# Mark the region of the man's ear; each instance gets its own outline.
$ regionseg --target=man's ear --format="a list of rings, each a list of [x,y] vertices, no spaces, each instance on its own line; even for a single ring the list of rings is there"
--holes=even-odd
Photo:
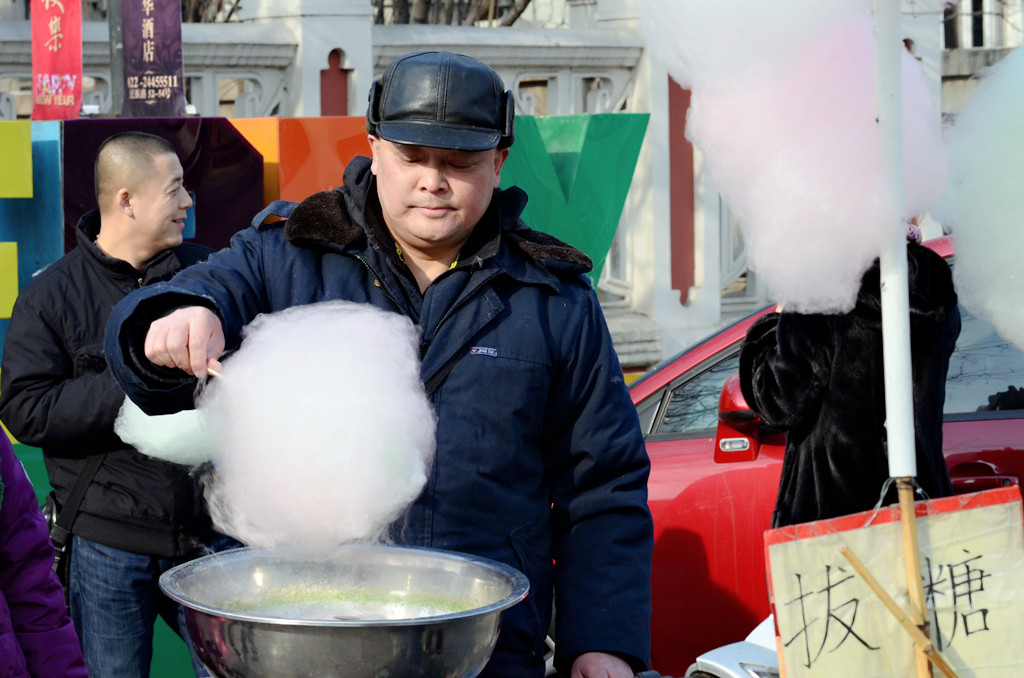
[[[129,217],[134,217],[133,208],[131,202],[133,196],[131,191],[125,187],[118,190],[115,196],[115,203],[118,209]]]
[[[370,172],[376,176],[377,172],[377,160],[378,146],[380,139],[376,135],[370,134],[367,137],[370,148],[372,161],[371,162]]]
[[[500,176],[502,167],[508,156],[509,151],[508,147],[503,149],[497,149],[495,156],[495,173],[494,188],[500,188]]]

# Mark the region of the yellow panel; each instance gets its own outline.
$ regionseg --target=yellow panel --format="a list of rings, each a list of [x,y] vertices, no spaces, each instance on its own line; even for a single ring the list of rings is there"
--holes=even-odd
[[[6,319],[10,318],[13,305],[18,289],[17,242],[0,242],[0,318]],[[18,442],[0,421],[0,426],[14,445]]]
[[[278,162],[279,158],[278,143],[278,118],[266,117],[264,118],[234,118],[230,119],[231,124],[245,137],[247,141],[263,155],[265,161],[272,162]]]
[[[0,198],[33,198],[32,171],[31,125],[30,121],[0,121],[0,149],[3,149],[4,160],[0,164]]]
[[[229,121],[263,157],[264,165],[264,205],[280,197],[279,178],[279,118],[234,118]]]
[[[627,386],[632,384],[635,381],[646,374],[646,372],[641,370],[639,371],[624,370],[624,379]]]
[[[14,301],[18,291],[18,267],[17,242],[0,242],[0,319],[7,319],[11,317]]]

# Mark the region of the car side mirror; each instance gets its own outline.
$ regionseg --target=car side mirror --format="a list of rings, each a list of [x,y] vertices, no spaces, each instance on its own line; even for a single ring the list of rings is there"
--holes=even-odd
[[[714,459],[716,463],[727,463],[756,460],[760,447],[760,433],[761,419],[747,404],[741,390],[739,372],[735,372],[726,379],[720,395],[719,410]]]

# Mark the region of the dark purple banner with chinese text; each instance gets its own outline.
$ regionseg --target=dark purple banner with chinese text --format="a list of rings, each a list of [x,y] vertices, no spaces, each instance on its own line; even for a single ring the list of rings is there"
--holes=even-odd
[[[182,59],[181,20],[181,0],[121,0],[123,43],[123,65],[125,81],[125,93],[122,117],[179,117],[184,115],[186,107]]]

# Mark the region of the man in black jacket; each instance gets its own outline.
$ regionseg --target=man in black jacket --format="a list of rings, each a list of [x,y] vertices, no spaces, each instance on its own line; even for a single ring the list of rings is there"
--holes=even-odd
[[[43,271],[22,290],[14,307],[3,351],[0,390],[0,418],[21,442],[42,447],[49,478],[61,506],[65,504],[88,458],[103,455],[76,514],[69,580],[70,609],[92,678],[148,676],[151,659],[153,627],[157,613],[179,629],[178,607],[160,592],[157,578],[165,570],[192,557],[218,539],[206,511],[200,485],[187,468],[142,455],[117,437],[112,428],[125,396],[111,374],[102,351],[104,327],[112,307],[135,288],[170,278],[175,272],[209,255],[208,248],[181,242],[185,218],[192,201],[183,184],[183,169],[173,147],[161,137],[128,131],[106,140],[99,150],[95,172],[98,209],[84,215],[77,226],[78,247]]]

